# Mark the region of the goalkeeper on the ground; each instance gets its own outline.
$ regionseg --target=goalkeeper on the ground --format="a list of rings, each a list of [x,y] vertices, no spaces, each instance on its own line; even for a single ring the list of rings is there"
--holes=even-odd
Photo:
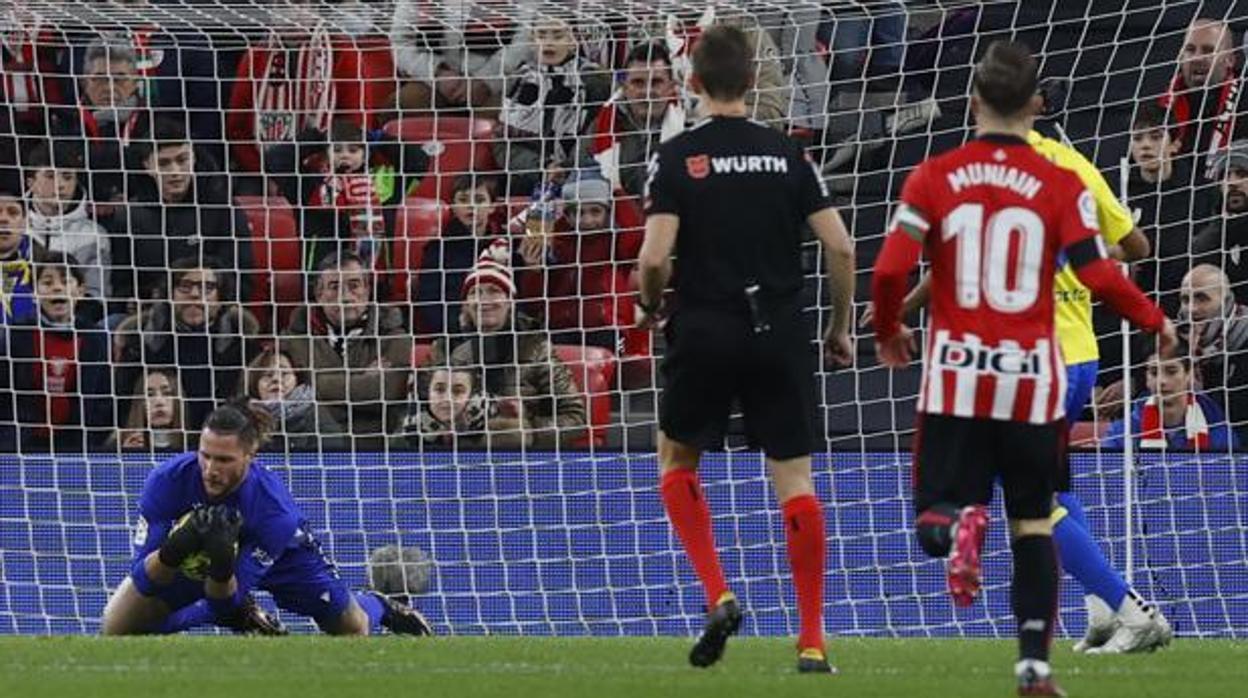
[[[284,628],[257,605],[250,594],[254,588],[268,591],[280,608],[312,618],[324,632],[337,635],[365,635],[385,626],[397,634],[431,635],[431,626],[417,611],[376,592],[351,592],[308,528],[307,523],[281,479],[252,460],[268,434],[267,417],[241,404],[228,404],[215,410],[205,422],[197,451],[174,456],[155,468],[146,480],[140,499],[140,516],[135,537],[136,551],[130,573],[111,597],[103,613],[102,632],[107,635],[171,633],[210,623],[245,632],[284,634]]]

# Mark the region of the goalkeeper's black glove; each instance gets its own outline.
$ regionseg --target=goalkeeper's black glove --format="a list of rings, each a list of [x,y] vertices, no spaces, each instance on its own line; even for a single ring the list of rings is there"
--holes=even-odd
[[[243,522],[241,514],[235,509],[220,504],[209,509],[209,527],[203,538],[203,550],[209,559],[208,576],[215,581],[221,583],[228,582],[234,572],[234,565],[237,553],[237,544],[240,531]]]
[[[173,568],[179,568],[187,558],[203,549],[203,539],[210,526],[208,509],[201,508],[193,511],[181,525],[174,528],[159,549],[158,558],[163,565]]]

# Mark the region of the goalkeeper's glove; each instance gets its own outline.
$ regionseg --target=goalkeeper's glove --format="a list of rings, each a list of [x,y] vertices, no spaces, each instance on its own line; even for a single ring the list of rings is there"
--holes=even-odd
[[[189,514],[181,525],[174,528],[160,547],[158,553],[158,558],[163,565],[173,568],[179,568],[187,558],[203,549],[203,539],[210,526],[208,509],[199,508]]]
[[[239,533],[243,522],[241,514],[235,509],[218,504],[208,510],[209,527],[203,538],[203,551],[209,557],[208,576],[215,581],[221,583],[228,582],[234,573],[234,565],[237,554]]]

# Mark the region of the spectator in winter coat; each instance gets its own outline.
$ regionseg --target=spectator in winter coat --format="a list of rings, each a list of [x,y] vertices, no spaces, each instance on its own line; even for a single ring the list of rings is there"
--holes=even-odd
[[[34,298],[33,258],[43,250],[28,234],[25,203],[19,187],[15,182],[0,182],[0,325],[33,321],[37,316],[37,305]],[[4,333],[0,330],[0,348],[4,343]]]
[[[403,328],[402,314],[398,309],[379,305],[374,301],[372,272],[357,254],[345,251],[327,257],[318,265],[313,281],[313,303],[296,310],[283,337],[279,338],[278,349],[288,352],[295,363],[311,371],[317,400],[327,408],[330,415],[353,436],[356,449],[383,448],[386,435],[399,421],[413,346],[411,335]]]
[[[110,241],[106,230],[91,217],[89,204],[80,177],[85,165],[81,150],[76,143],[57,140],[51,146],[45,141],[35,142],[27,152],[23,162],[29,199],[27,217],[28,231],[33,240],[49,252],[72,255],[86,278],[84,291],[88,297],[103,299],[109,296]]]
[[[12,327],[9,332],[10,359],[5,378],[11,377],[20,432],[19,449],[23,452],[47,451],[80,453],[105,441],[115,422],[112,378],[107,333],[97,327],[97,314],[83,312],[89,301],[84,300],[85,274],[71,255],[46,253],[35,260],[36,294],[40,313],[34,322]]]
[[[230,200],[227,176],[210,156],[194,147],[187,137],[183,120],[173,115],[156,119],[153,140],[136,145],[135,159],[143,164],[143,172],[132,179],[132,195],[126,205],[120,207],[107,223],[114,237],[111,246],[114,270],[112,278],[113,297],[122,302],[137,298],[150,299],[152,291],[165,287],[166,271],[173,260],[189,257],[214,259],[222,268],[239,273],[239,299],[249,298],[251,260],[250,227],[242,210],[233,206]],[[124,306],[110,308],[110,312],[125,312]]]
[[[1168,92],[1158,98],[1159,104],[1171,113],[1178,130],[1177,136],[1182,152],[1195,154],[1195,171],[1216,179],[1212,167],[1216,158],[1234,140],[1248,136],[1248,91],[1244,83],[1240,54],[1236,49],[1232,29],[1223,21],[1197,17],[1188,27],[1179,58],[1178,69]]]
[[[509,75],[499,123],[500,136],[493,144],[495,160],[510,174],[507,191],[508,196],[527,196],[543,181],[548,170],[554,167],[576,167],[579,135],[587,128],[610,93],[610,79],[607,72],[579,56],[577,38],[565,20],[540,20],[532,29],[536,55],[522,63]]]
[[[1248,138],[1234,143],[1214,159],[1211,171],[1220,188],[1222,203],[1221,212],[1195,235],[1191,250],[1195,264],[1208,264],[1222,269],[1230,279],[1231,288],[1239,302],[1248,304]]]
[[[170,263],[164,301],[141,303],[139,312],[117,326],[114,342],[120,346],[118,376],[119,385],[131,385],[146,365],[176,365],[179,369],[182,396],[185,402],[186,427],[189,432],[196,432],[218,401],[227,400],[237,393],[240,377],[253,349],[260,325],[251,313],[234,302],[229,273],[213,259],[183,258]]]
[[[265,447],[269,450],[316,450],[345,446],[345,439],[336,438],[343,434],[343,427],[334,418],[326,406],[318,403],[309,371],[295,362],[289,352],[270,347],[261,352],[248,366],[244,384],[244,393],[251,403],[267,411],[274,420],[271,439]]]
[[[410,388],[408,411],[403,423],[403,433],[393,441],[395,446],[416,448],[517,449],[531,444],[532,433],[500,422],[500,401],[493,400],[484,392],[481,367],[436,365],[415,371]]]

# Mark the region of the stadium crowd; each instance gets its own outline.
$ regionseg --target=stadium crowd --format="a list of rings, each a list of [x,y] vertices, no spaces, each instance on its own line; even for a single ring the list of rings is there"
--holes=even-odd
[[[641,239],[647,161],[657,145],[694,123],[696,107],[685,85],[690,47],[715,14],[654,18],[648,26],[606,16],[592,25],[512,11],[429,15],[416,0],[399,0],[382,28],[362,3],[282,3],[285,20],[246,45],[213,43],[212,35],[144,25],[113,33],[53,25],[15,9],[3,35],[0,98],[0,324],[0,452],[187,448],[213,407],[244,394],[278,419],[277,448],[572,447],[601,443],[612,406],[610,386],[648,387],[653,355],[649,333],[634,328],[635,267]],[[1095,407],[1108,445],[1121,444],[1124,393],[1131,393],[1131,431],[1145,447],[1225,449],[1248,439],[1248,93],[1243,83],[1245,56],[1228,24],[1202,18],[1188,27],[1169,90],[1134,106],[1127,202],[1152,249],[1132,274],[1185,328],[1190,354],[1170,363],[1140,361],[1141,391],[1129,391],[1106,370]],[[802,9],[779,19],[725,12],[714,18],[743,26],[759,59],[749,103],[756,119],[799,138],[831,179],[866,165],[869,144],[932,128],[940,117],[920,40],[903,56],[908,11],[899,1],[852,20]],[[955,32],[966,15],[955,11],[927,33]],[[317,11],[326,4],[342,11],[331,21]]]

